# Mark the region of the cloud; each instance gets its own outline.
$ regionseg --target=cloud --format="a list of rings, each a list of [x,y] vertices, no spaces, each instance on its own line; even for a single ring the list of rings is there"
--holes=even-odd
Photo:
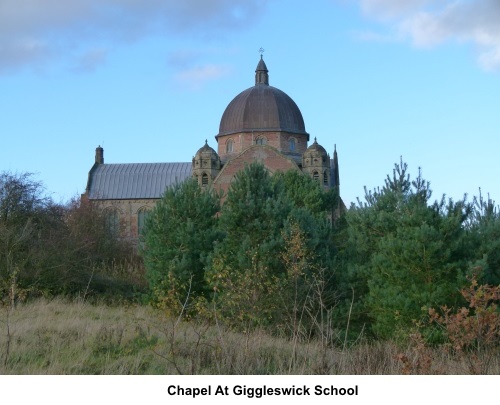
[[[76,63],[71,70],[78,73],[83,73],[92,72],[96,70],[99,66],[103,65],[106,61],[107,56],[109,52],[108,49],[100,48],[96,48],[94,49],[90,49],[86,51],[78,58]]]
[[[52,57],[54,52],[44,41],[33,38],[25,37],[27,38],[18,38],[8,41],[0,41],[0,73],[10,72],[15,70],[20,66],[31,64],[37,65],[47,60]]]
[[[494,0],[357,0],[363,12],[368,16],[389,25],[395,37],[409,39],[416,47],[433,47],[449,41],[474,44],[478,52],[478,62],[486,70],[500,70],[500,0]],[[369,35],[365,39],[370,40]]]
[[[153,34],[192,36],[211,38],[219,36],[225,32],[247,26],[256,20],[269,0],[131,0],[0,0],[0,73],[7,71],[15,71],[23,67],[38,66],[63,58],[68,54],[85,55],[94,49],[105,48],[132,41],[136,41]]]
[[[373,17],[374,16],[381,19],[386,19],[400,17],[412,12],[414,12],[418,10],[432,2],[432,0],[360,0],[360,6],[363,12],[368,15]]]
[[[208,81],[222,77],[228,74],[231,70],[227,65],[206,64],[208,65],[190,67],[179,72],[175,77],[176,83],[191,90],[199,90]]]

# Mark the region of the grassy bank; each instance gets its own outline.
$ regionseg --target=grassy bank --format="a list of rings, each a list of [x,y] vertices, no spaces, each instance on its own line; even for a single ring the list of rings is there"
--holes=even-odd
[[[0,374],[392,374],[413,373],[466,374],[472,371],[471,365],[479,365],[482,374],[500,374],[500,362],[496,353],[486,353],[480,358],[472,356],[453,357],[443,349],[431,349],[412,344],[402,348],[390,343],[359,344],[343,351],[335,348],[326,347],[319,342],[297,343],[269,336],[263,333],[239,334],[224,330],[214,325],[181,322],[165,317],[162,313],[147,306],[119,306],[114,307],[55,299],[50,301],[42,300],[20,305],[12,312],[0,307]]]

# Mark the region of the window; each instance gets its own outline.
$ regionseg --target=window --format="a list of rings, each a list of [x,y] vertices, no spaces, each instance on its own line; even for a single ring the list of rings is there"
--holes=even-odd
[[[110,208],[105,210],[104,215],[105,222],[105,226],[108,232],[111,236],[116,237],[119,235],[119,218],[118,211],[115,209]]]
[[[202,178],[202,186],[207,186],[209,181],[208,176],[206,173],[203,173]]]
[[[258,145],[263,145],[267,144],[267,139],[263,137],[260,137],[256,139],[255,143]]]
[[[328,181],[328,176],[326,170],[323,174],[323,182],[325,186],[328,186],[329,182]]]
[[[138,225],[138,235],[141,235],[143,231],[147,218],[149,214],[149,210],[148,210],[145,208],[140,208],[138,211],[137,215]]]
[[[226,146],[226,153],[232,153],[233,151],[233,147],[234,141],[231,139],[227,141]]]
[[[292,152],[294,152],[296,148],[296,143],[294,138],[290,138],[289,141],[289,150]]]
[[[313,180],[314,180],[319,182],[319,173],[316,171],[314,171],[313,174]]]

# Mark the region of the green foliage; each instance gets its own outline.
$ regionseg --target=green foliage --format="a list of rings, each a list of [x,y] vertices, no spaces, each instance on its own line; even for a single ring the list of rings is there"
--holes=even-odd
[[[245,328],[259,326],[284,325],[292,319],[297,319],[298,306],[304,313],[307,299],[311,294],[311,287],[305,280],[313,280],[312,274],[318,270],[331,265],[331,257],[333,253],[330,222],[323,207],[328,203],[318,186],[301,174],[281,173],[271,176],[261,164],[253,163],[240,172],[233,181],[220,214],[219,225],[225,238],[216,246],[206,273],[207,281],[214,292],[213,297],[220,316],[230,325]],[[296,274],[290,269],[298,264],[289,261],[295,254],[307,258],[307,265]],[[290,246],[291,235],[299,235],[303,244]]]
[[[292,208],[290,201],[286,197],[281,184],[273,183],[269,174],[262,165],[253,163],[237,174],[231,185],[220,215],[220,229],[224,234],[224,239],[217,247],[214,257],[223,256],[225,265],[243,271],[252,267],[252,261],[256,261],[275,275],[283,274],[283,269],[275,253],[280,250],[283,244],[280,231]]]
[[[473,215],[469,223],[469,249],[475,253],[474,260],[471,266],[472,272],[472,276],[476,277],[481,284],[500,285],[500,214],[499,209],[489,197],[486,201],[480,192],[479,197],[474,198]]]
[[[313,215],[323,216],[327,213],[331,213],[333,208],[337,206],[338,197],[336,188],[325,190],[318,182],[298,171],[292,170],[285,172],[276,172],[273,176],[273,182],[276,184],[281,184],[288,198],[296,208],[303,208]]]
[[[219,203],[219,198],[213,191],[203,191],[193,179],[168,189],[149,215],[146,221],[142,246],[142,254],[146,268],[148,280],[155,299],[161,301],[169,308],[175,311],[180,310],[188,298],[190,303],[194,298],[206,295],[206,286],[204,278],[204,268],[209,254],[212,250],[214,242],[220,237],[216,226],[216,215],[220,208]]]
[[[259,163],[250,164],[236,176],[221,208],[219,196],[211,190],[202,190],[194,180],[169,188],[147,219],[140,247],[152,296],[156,302],[175,315],[205,315],[236,329],[264,328],[297,340],[320,336],[324,342],[346,344],[357,339],[363,330],[378,339],[409,339],[417,326],[426,325],[421,331],[427,341],[442,342],[446,338],[443,332],[425,322],[428,308],[448,308],[451,315],[465,303],[460,292],[470,275],[478,281],[477,292],[485,285],[498,286],[500,282],[500,213],[494,202],[481,196],[469,203],[464,199],[457,202],[443,198],[432,203],[430,185],[419,172],[415,179],[410,178],[406,164],[401,161],[387,177],[383,186],[372,191],[365,190],[365,200],[353,206],[341,218],[333,217],[340,202],[335,190],[325,191],[317,182],[297,171],[270,173]],[[56,204],[44,195],[43,187],[28,174],[0,173],[0,300],[11,303],[28,295],[74,294],[130,297],[141,283],[142,265],[131,253],[131,246],[109,235],[102,210],[84,199],[75,199],[65,205]]]
[[[214,298],[225,319],[239,319],[243,325],[250,321],[252,325],[268,323],[272,320],[271,313],[275,310],[276,304],[271,302],[277,284],[284,274],[284,268],[277,253],[283,248],[281,229],[292,208],[290,201],[286,198],[282,185],[273,182],[267,170],[261,164],[253,163],[237,174],[230,187],[219,218],[219,226],[224,235],[223,240],[215,248],[206,276],[209,285],[215,293]]]
[[[460,301],[459,288],[463,286],[467,265],[467,251],[463,249],[465,236],[464,224],[471,214],[471,206],[464,201],[456,202],[442,200],[428,205],[431,194],[429,184],[420,175],[411,182],[405,162],[395,165],[392,177],[387,177],[384,188],[366,193],[366,203],[351,208],[346,216],[348,227],[348,247],[347,284],[354,288],[356,299],[354,320],[360,324],[370,324],[373,332],[379,337],[388,338],[407,334],[408,330],[426,314],[422,308],[438,305],[455,305]]]

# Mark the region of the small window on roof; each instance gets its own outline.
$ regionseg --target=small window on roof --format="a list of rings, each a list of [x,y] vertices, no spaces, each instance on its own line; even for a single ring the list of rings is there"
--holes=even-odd
[[[233,151],[233,149],[234,141],[231,139],[227,141],[226,146],[226,153],[232,153]]]
[[[289,141],[289,150],[293,152],[294,150],[295,152],[296,147],[296,143],[295,138],[290,138]]]
[[[206,173],[203,173],[202,178],[202,186],[207,186],[209,181],[208,176]]]
[[[267,144],[267,139],[264,137],[260,137],[256,139],[255,143],[258,145],[263,145]]]

